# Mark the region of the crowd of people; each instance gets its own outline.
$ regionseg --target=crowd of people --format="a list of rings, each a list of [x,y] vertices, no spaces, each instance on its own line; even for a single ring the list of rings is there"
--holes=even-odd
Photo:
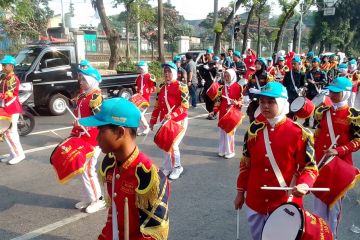
[[[248,49],[245,56],[231,49],[217,57],[210,47],[204,56],[203,64],[199,70],[190,53],[175,57],[172,62],[162,64],[164,79],[158,87],[145,61],[137,62],[138,75],[136,82],[136,92],[130,100],[119,98],[103,100],[99,86],[101,79],[100,73],[85,60],[80,63],[77,76],[81,92],[74,101],[76,107],[74,111],[75,121],[70,136],[56,148],[65,157],[59,159],[55,157],[56,151],[51,155],[51,161],[61,181],[67,181],[77,174],[81,176],[85,198],[74,206],[91,213],[101,210],[109,203],[108,219],[98,239],[167,239],[169,228],[169,217],[168,200],[170,193],[170,180],[178,180],[184,169],[181,163],[180,144],[186,133],[188,125],[188,108],[197,106],[197,94],[198,76],[204,80],[203,92],[208,120],[218,119],[219,136],[218,157],[230,159],[235,157],[235,140],[237,128],[245,118],[244,105],[251,125],[245,133],[236,188],[237,193],[234,202],[235,209],[241,209],[246,202],[247,208],[247,217],[252,238],[256,240],[262,239],[264,227],[272,212],[285,203],[294,201],[301,210],[303,199],[314,186],[319,186],[318,178],[332,179],[336,175],[339,160],[346,171],[341,172],[350,183],[339,179],[328,186],[333,196],[316,195],[314,205],[315,213],[324,220],[327,227],[319,223],[319,233],[313,233],[312,239],[318,239],[327,232],[335,239],[339,238],[337,231],[340,219],[344,195],[360,176],[352,161],[352,153],[360,149],[360,111],[354,107],[357,92],[360,85],[360,76],[355,59],[349,59],[347,63],[338,62],[336,55],[317,57],[312,51],[306,55],[280,52],[272,58],[257,57],[255,51]],[[1,62],[7,77],[2,81],[3,91],[0,97],[5,100],[5,107],[14,104],[14,111],[10,111],[11,121],[15,122],[21,109],[16,108],[18,80],[12,71],[17,62],[7,55]],[[163,153],[163,163],[159,169],[136,145],[136,136],[145,136],[156,127],[160,126],[153,141]],[[17,163],[25,158],[18,137],[15,123],[4,135],[11,150],[11,160],[2,158],[2,162]],[[328,99],[313,107],[302,124],[297,111],[292,111],[291,105],[300,97],[305,103],[319,96]],[[83,142],[78,152],[70,152],[77,147],[66,144],[79,139]],[[106,154],[99,167],[99,178],[95,168],[100,151]],[[149,124],[144,116],[150,104],[153,108]],[[306,127],[310,126],[310,116],[316,130],[314,134]],[[155,102],[151,104],[151,96],[157,90]],[[268,186],[284,188],[279,190],[263,188]],[[90,150],[83,153],[84,144]],[[104,192],[99,186],[104,182]],[[334,194],[332,188],[341,190]]]

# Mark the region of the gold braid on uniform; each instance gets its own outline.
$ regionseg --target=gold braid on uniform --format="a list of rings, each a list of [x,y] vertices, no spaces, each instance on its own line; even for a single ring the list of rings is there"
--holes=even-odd
[[[247,146],[248,138],[249,133],[247,131],[244,136],[244,141],[242,153],[242,156],[240,160],[240,172],[241,174],[241,170],[243,166],[244,166],[248,167],[250,163],[250,157]]]
[[[252,122],[247,132],[248,136],[248,141],[250,141],[256,138],[258,132],[265,127],[265,123],[261,122],[257,122],[256,121]]]
[[[349,115],[351,130],[352,128],[352,134],[353,140],[356,140],[356,144],[360,145],[360,112],[358,109],[351,107],[349,109],[350,115]]]
[[[217,111],[221,103],[222,97],[222,90],[224,87],[224,85],[221,85],[218,89],[217,95],[216,96],[214,100],[214,107]]]
[[[100,108],[102,104],[102,97],[101,93],[97,92],[93,94],[89,104],[91,109],[93,113],[94,114],[98,114],[96,113],[100,112]]]
[[[179,82],[179,86],[181,93],[181,106],[184,108],[188,109],[189,107],[189,92],[188,87],[185,83]]]
[[[14,95],[13,94],[15,90],[16,86],[16,79],[14,74],[13,73],[7,81],[6,84],[7,84],[7,88],[6,95],[7,97],[11,97],[11,99]]]

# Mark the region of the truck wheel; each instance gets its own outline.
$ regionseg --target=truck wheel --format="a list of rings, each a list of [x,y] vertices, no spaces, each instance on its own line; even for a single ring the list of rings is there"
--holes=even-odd
[[[30,112],[26,111],[24,111],[20,116],[18,122],[18,131],[20,136],[25,136],[32,132],[32,129],[33,131],[35,125],[35,121],[34,117]]]
[[[68,103],[68,101],[65,96],[64,96],[61,94],[56,94],[51,97],[49,102],[48,109],[52,115],[56,116],[61,115],[63,115],[66,111],[66,107],[65,107]]]
[[[118,96],[126,99],[130,99],[133,94],[132,90],[128,88],[124,88],[120,90],[118,94]]]

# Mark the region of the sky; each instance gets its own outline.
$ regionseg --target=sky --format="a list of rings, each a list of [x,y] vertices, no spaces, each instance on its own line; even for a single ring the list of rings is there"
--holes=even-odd
[[[171,4],[175,6],[179,13],[184,16],[186,20],[204,19],[209,12],[213,12],[214,8],[214,0],[170,0]],[[75,8],[75,14],[85,17],[94,16],[94,11],[91,5],[91,0],[71,0],[74,4]],[[50,9],[54,10],[55,14],[61,14],[61,2],[63,2],[64,13],[68,12],[70,0],[49,0]],[[112,15],[117,14],[125,10],[123,6],[119,6],[116,8],[113,7],[113,0],[104,0],[105,8],[107,15]],[[231,0],[218,0],[218,8],[224,7],[228,6],[231,2]],[[275,6],[278,4],[272,4],[272,12],[278,14],[279,8]],[[150,0],[149,3],[154,6],[158,5],[157,4],[157,0]],[[244,9],[239,9],[238,13],[244,12]],[[167,0],[163,0],[163,2],[167,2]]]

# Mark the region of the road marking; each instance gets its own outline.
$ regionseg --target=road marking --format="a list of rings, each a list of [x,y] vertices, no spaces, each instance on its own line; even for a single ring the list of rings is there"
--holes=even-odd
[[[42,147],[35,148],[29,149],[24,151],[24,153],[30,153],[46,150],[52,148],[54,148],[60,144],[53,144],[51,145],[50,145]],[[9,154],[3,154],[5,155],[1,155],[0,157],[7,157],[11,155]]]
[[[60,131],[70,129],[73,127],[71,126],[72,127],[67,127],[59,128],[51,129],[42,131],[34,132],[27,135],[37,135],[47,133],[49,133],[53,131]]]
[[[11,239],[12,240],[27,240],[32,239],[52,231],[56,229],[64,226],[73,222],[75,222],[79,220],[88,216],[88,214],[84,213],[79,213],[77,214],[72,216],[61,220],[59,221],[40,228],[30,232],[18,237]]]

